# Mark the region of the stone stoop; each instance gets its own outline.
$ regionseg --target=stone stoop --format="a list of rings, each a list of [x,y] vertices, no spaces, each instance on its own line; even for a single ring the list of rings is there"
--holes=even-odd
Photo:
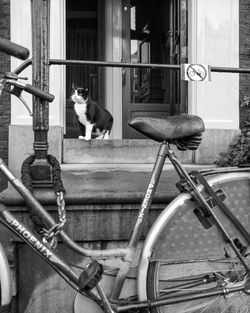
[[[160,144],[160,143],[150,140],[131,139],[115,140],[93,140],[87,141],[76,139],[64,139],[63,144],[63,158],[62,163],[65,164],[150,164],[154,163]],[[177,151],[176,153],[182,162],[187,163],[193,163],[193,153],[190,151],[183,152]]]
[[[62,163],[71,164],[143,164],[147,164],[154,163],[160,143],[150,140],[133,139],[111,140],[93,140],[87,141],[76,139],[63,139],[63,156]],[[220,153],[226,151],[234,138],[239,134],[239,130],[207,129],[203,134],[203,140],[199,147],[196,151],[179,151],[173,145],[172,147],[180,161],[185,164],[212,164],[218,158]]]
[[[150,178],[150,174],[154,164],[160,145],[160,143],[150,140],[132,140],[128,139],[118,140],[93,140],[87,141],[76,139],[65,139],[63,142],[63,160],[61,165],[64,179],[73,183],[68,184],[70,201],[78,197],[78,201],[88,201],[102,203],[140,203]],[[178,192],[174,184],[179,180],[170,161],[166,159],[166,163],[156,193],[154,201],[157,202],[168,203]],[[180,161],[189,169],[207,166],[203,164],[194,164],[196,156],[194,151],[179,151],[173,147]]]
[[[146,189],[157,154],[160,144],[151,140],[131,140],[127,139],[119,140],[95,140],[87,141],[75,139],[65,139],[63,143],[63,160],[61,166],[63,179],[66,184],[66,197],[70,202],[98,204],[107,203],[132,204],[140,204],[142,198]],[[179,179],[171,163],[167,160],[157,188],[153,203],[158,203],[167,204],[179,193],[175,185]],[[180,161],[184,164],[188,171],[201,168],[211,167],[211,165],[201,164],[194,164],[196,151],[179,151],[173,147]]]

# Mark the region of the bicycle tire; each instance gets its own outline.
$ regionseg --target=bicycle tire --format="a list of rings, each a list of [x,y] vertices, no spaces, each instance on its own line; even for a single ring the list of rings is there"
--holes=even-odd
[[[171,202],[164,210],[156,220],[147,237],[143,249],[139,266],[138,283],[138,294],[140,300],[150,300],[167,298],[172,301],[176,297],[184,295],[190,300],[159,307],[151,306],[151,313],[171,313],[178,312],[187,313],[236,312],[250,312],[250,296],[244,296],[242,291],[235,293],[228,299],[224,296],[205,297],[199,300],[191,300],[195,295],[200,295],[206,291],[219,292],[226,281],[241,284],[246,277],[244,267],[239,265],[234,252],[226,242],[215,224],[208,218],[203,226],[194,213],[197,212],[198,205],[196,201],[192,199],[190,194],[184,193]],[[224,202],[237,217],[246,229],[250,229],[249,207],[250,201],[250,173],[230,173],[210,178],[208,182],[218,194],[222,197]],[[248,247],[247,241],[234,225],[221,211],[217,206],[212,209],[216,212],[226,229],[242,251]],[[199,188],[206,197],[200,184]],[[204,285],[205,277],[208,283]],[[234,264],[234,270],[231,269]]]
[[[7,258],[4,250],[0,242],[0,312],[9,312],[10,308],[11,298],[12,300],[12,294],[11,277],[10,270]]]

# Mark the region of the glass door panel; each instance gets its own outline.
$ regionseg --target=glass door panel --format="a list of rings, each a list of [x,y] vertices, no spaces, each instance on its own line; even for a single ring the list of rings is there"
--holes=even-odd
[[[186,51],[182,46],[186,45],[187,39],[183,34],[187,32],[186,27],[186,10],[184,5],[186,1],[170,0],[123,0],[123,62],[158,64],[179,64],[185,61],[181,52]],[[134,131],[129,129],[126,122],[132,117],[137,116],[145,116],[160,117],[186,112],[186,104],[181,104],[181,101],[186,101],[186,96],[181,96],[181,88],[180,75],[179,71],[157,69],[155,68],[132,68],[123,70],[123,138],[136,138],[139,136]],[[181,28],[185,29],[181,34]]]

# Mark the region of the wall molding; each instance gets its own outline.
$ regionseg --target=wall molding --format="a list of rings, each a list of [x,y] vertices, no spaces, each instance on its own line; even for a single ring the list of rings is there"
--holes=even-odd
[[[239,5],[237,0],[223,0],[219,1],[215,0],[208,1],[204,0],[192,0],[189,4],[189,63],[195,63],[208,64],[212,66],[239,67]],[[212,73],[212,82],[189,82],[189,113],[200,115],[204,120],[207,128],[216,129],[239,129],[239,74],[217,73]]]

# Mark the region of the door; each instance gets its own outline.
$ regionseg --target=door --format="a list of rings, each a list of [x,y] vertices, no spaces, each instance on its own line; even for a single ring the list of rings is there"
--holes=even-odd
[[[187,62],[187,19],[186,0],[123,0],[123,17],[122,21],[123,27],[123,62],[163,64],[178,64]],[[141,138],[141,136],[127,125],[128,120],[133,117],[140,116],[163,117],[186,112],[187,108],[187,82],[180,82],[180,71],[151,68],[127,68],[123,70],[123,138]]]
[[[95,61],[104,59],[104,44],[103,40],[104,36],[104,17],[103,13],[104,9],[104,2],[101,0],[87,0],[83,1],[73,0],[66,0],[66,58],[70,60],[91,60]],[[81,87],[88,88],[90,98],[95,101],[97,101],[102,105],[104,105],[104,94],[103,89],[104,74],[103,69],[99,68],[96,66],[81,66],[69,65],[66,69],[66,131],[65,138],[77,138],[79,134],[79,128],[74,111],[73,105],[73,101],[71,100],[72,84]]]

